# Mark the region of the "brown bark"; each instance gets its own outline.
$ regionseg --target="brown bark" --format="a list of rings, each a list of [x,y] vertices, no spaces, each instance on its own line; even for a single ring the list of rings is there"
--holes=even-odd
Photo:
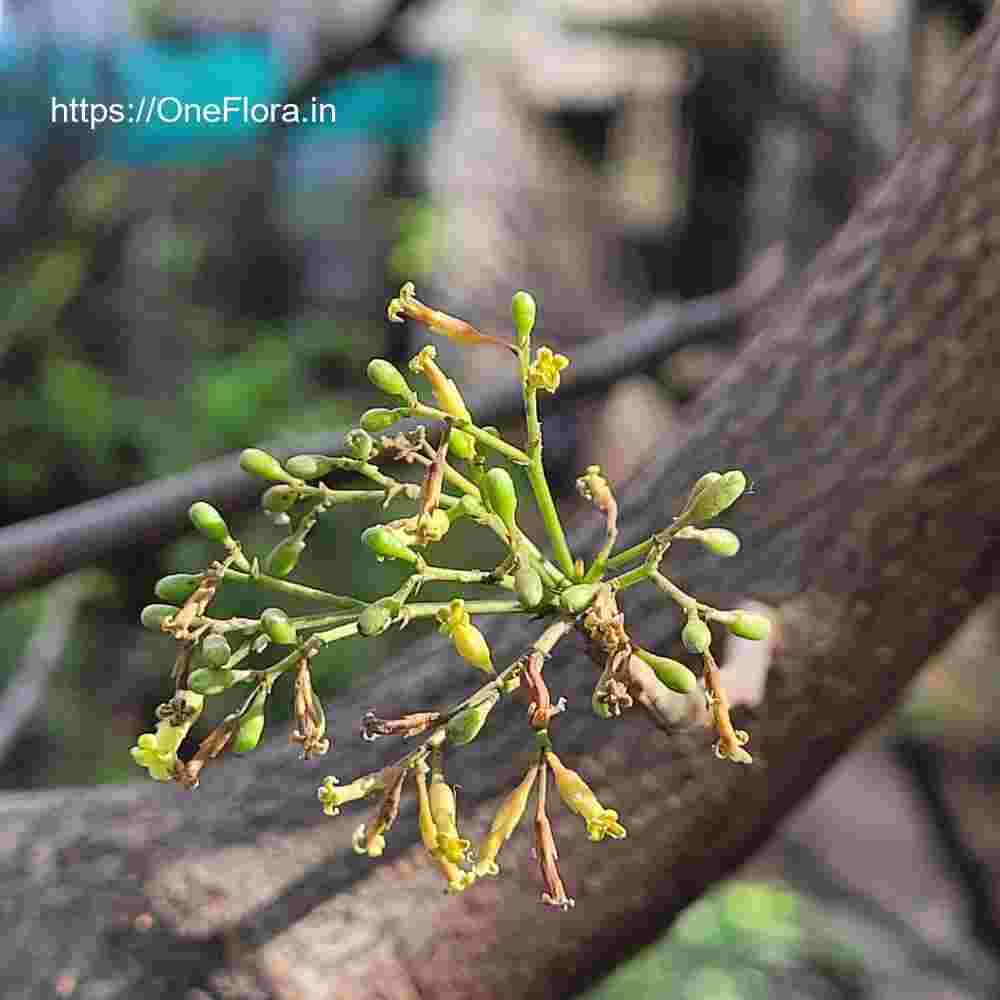
[[[552,808],[564,876],[578,906],[565,915],[540,906],[525,828],[500,855],[505,877],[450,898],[419,854],[412,805],[406,801],[385,861],[372,866],[349,851],[360,810],[330,821],[320,816],[313,789],[327,771],[346,779],[389,758],[395,747],[363,744],[344,736],[365,708],[412,710],[444,704],[467,686],[435,644],[385,668],[377,682],[331,712],[341,743],[319,767],[299,764],[285,747],[214,765],[193,797],[164,786],[3,797],[0,910],[5,918],[0,980],[12,996],[48,996],[59,975],[75,977],[82,995],[164,997],[229,996],[452,997],[563,996],[660,931],[685,903],[747,856],[863,729],[887,710],[909,679],[994,584],[1000,545],[1000,420],[993,397],[1000,361],[995,315],[1000,289],[995,257],[1000,241],[1000,15],[977,36],[943,110],[929,121],[792,293],[759,322],[759,333],[712,392],[679,454],[651,458],[640,479],[620,495],[624,544],[663,524],[692,480],[707,469],[745,468],[758,484],[731,519],[745,540],[742,554],[723,565],[685,556],[667,560],[678,581],[701,594],[755,595],[780,605],[781,640],[761,708],[736,717],[752,734],[753,766],[740,768],[714,759],[708,733],[668,737],[633,716],[611,724],[592,717],[588,705],[594,670],[581,654],[559,653],[545,669],[552,696],[566,695],[571,709],[553,725],[558,750],[624,818],[629,839],[596,845],[586,841],[579,819]],[[524,762],[524,720],[499,708],[488,731],[449,763],[449,775],[460,783],[464,829],[480,837],[492,811],[487,799],[512,786]],[[662,646],[678,625],[650,591],[623,601],[641,642]],[[521,652],[529,635],[513,626],[490,633],[497,662]]]

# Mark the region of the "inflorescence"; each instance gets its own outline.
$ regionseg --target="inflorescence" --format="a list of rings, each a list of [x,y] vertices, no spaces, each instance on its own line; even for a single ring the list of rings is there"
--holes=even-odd
[[[563,910],[574,905],[563,884],[546,802],[550,773],[564,805],[581,818],[592,841],[627,836],[617,812],[601,803],[581,775],[564,764],[552,748],[551,720],[566,708],[564,698],[553,701],[543,674],[554,647],[571,631],[580,635],[598,672],[591,707],[600,718],[614,718],[637,703],[663,728],[675,726],[684,699],[702,696],[718,735],[714,753],[733,762],[750,763],[747,732],[735,729],[712,649],[711,621],[744,638],[764,639],[771,628],[767,618],[742,610],[717,610],[683,591],[661,572],[661,562],[674,541],[695,541],[721,557],[735,556],[741,543],[729,529],[703,526],[732,505],[747,488],[742,471],[708,472],[697,481],[671,524],[639,544],[617,552],[618,508],[611,486],[594,465],[577,480],[578,492],[605,517],[605,541],[588,565],[571,554],[543,467],[538,393],[555,393],[570,360],[544,346],[531,352],[536,305],[526,291],[513,296],[514,342],[485,335],[464,321],[423,305],[408,282],[387,308],[390,321],[414,320],[461,345],[509,350],[518,367],[523,392],[527,446],[523,450],[473,420],[459,389],[438,365],[434,346],[425,346],[408,367],[428,382],[434,403],[425,402],[390,361],[372,360],[367,376],[396,406],[368,410],[346,437],[346,456],[298,455],[283,463],[260,449],[244,450],[242,468],[269,483],[260,500],[267,517],[289,532],[264,558],[248,557],[216,509],[202,501],[191,506],[190,517],[196,529],[223,548],[224,556],[200,573],[171,575],[157,582],[156,596],[165,603],[146,606],[141,622],[176,639],[175,694],[158,708],[156,731],[140,735],[131,755],[154,779],[196,788],[202,768],[225,752],[253,750],[263,734],[267,701],[282,674],[293,674],[294,741],[305,759],[326,754],[331,746],[324,706],[313,690],[310,661],[332,642],[375,636],[419,618],[433,618],[461,658],[483,676],[478,689],[457,704],[383,720],[370,711],[360,722],[363,738],[420,737],[415,747],[394,763],[343,785],[330,775],[317,790],[324,812],[333,817],[352,800],[377,799],[372,815],[354,831],[354,849],[373,858],[382,854],[408,781],[416,790],[421,839],[451,893],[499,873],[498,855],[535,795],[534,842],[546,903]],[[445,754],[476,739],[500,699],[516,695],[524,701],[535,750],[524,776],[503,802],[478,847],[459,833],[454,790],[445,777]],[[318,519],[340,504],[378,502],[384,509],[399,499],[416,505],[415,513],[368,527],[361,538],[377,560],[392,559],[410,568],[400,588],[370,603],[289,581]],[[685,664],[633,644],[618,604],[618,593],[648,580],[680,607],[684,621],[680,636],[686,650],[701,661],[701,679]],[[428,562],[429,550],[463,517],[494,533],[508,549],[501,564],[481,571],[444,567]],[[213,619],[208,613],[213,597],[227,581],[253,582],[262,591],[316,602],[322,611],[297,617],[271,606],[254,618]],[[473,621],[479,615],[528,614],[545,628],[523,654],[497,672],[487,640]],[[185,761],[178,752],[209,698],[239,684],[249,691],[241,707],[222,719]],[[507,464],[523,468],[540,512],[552,558],[523,531],[517,520],[518,495]],[[414,464],[423,469],[422,483],[401,482],[388,475],[376,461]],[[322,482],[332,472],[351,473],[371,481],[372,490],[337,490]],[[450,583],[456,595],[446,602],[415,602],[423,583]],[[463,599],[463,584],[497,587],[497,599]],[[384,434],[406,417],[426,422],[406,433]],[[272,645],[286,654],[266,667],[257,660]],[[435,447],[428,431],[442,429]]]

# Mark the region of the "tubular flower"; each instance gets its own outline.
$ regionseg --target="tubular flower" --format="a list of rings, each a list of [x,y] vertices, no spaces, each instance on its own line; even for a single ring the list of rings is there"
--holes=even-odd
[[[177,751],[192,726],[200,714],[204,703],[204,696],[191,691],[182,690],[174,697],[178,704],[169,703],[173,711],[157,723],[156,733],[144,733],[138,738],[136,746],[131,748],[131,755],[137,764],[147,769],[155,781],[170,781],[177,777],[178,763]]]
[[[603,840],[606,835],[618,840],[626,836],[626,830],[618,821],[618,812],[604,808],[579,773],[564,766],[557,756],[551,751],[546,751],[546,760],[552,770],[560,796],[569,809],[584,818],[590,839],[596,841]]]
[[[439,834],[432,811],[426,776],[426,765],[420,764],[416,769],[416,779],[418,795],[418,816],[421,839],[432,858],[447,880],[449,893],[458,893],[472,885],[476,877],[476,872],[465,870],[445,856],[439,847]]]
[[[535,361],[531,365],[528,371],[528,381],[530,386],[553,393],[557,390],[560,384],[560,372],[569,366],[570,362],[566,356],[553,353],[550,348],[543,346],[538,350]]]
[[[470,846],[470,842],[460,837],[457,828],[456,802],[453,790],[445,781],[441,771],[433,771],[429,791],[429,803],[437,834],[436,840],[437,850],[452,863],[457,863],[463,860]]]
[[[529,769],[521,783],[509,794],[500,807],[483,844],[480,850],[475,870],[477,876],[496,876],[499,872],[499,867],[496,863],[496,858],[502,846],[510,837],[522,819],[529,798],[538,774],[538,765]]]
[[[456,598],[451,601],[448,611],[439,612],[440,631],[451,637],[456,650],[462,658],[478,669],[490,675],[494,673],[489,647],[480,630],[473,625],[461,599]]]
[[[336,777],[331,775],[326,777],[323,783],[317,790],[317,796],[322,805],[325,814],[331,816],[339,815],[341,805],[363,798],[373,791],[385,788],[394,780],[395,776],[395,768],[389,768],[357,778],[347,785],[340,786]]]
[[[430,382],[433,394],[440,408],[456,420],[471,421],[471,415],[458,388],[452,379],[448,378],[436,362],[436,348],[432,345],[426,345],[409,363],[410,370],[416,373],[422,373]],[[454,428],[449,435],[449,443],[455,454],[464,459],[470,459],[475,453],[475,441],[469,434]]]
[[[457,343],[468,345],[491,343],[510,349],[511,345],[498,338],[483,334],[466,321],[426,306],[415,297],[415,285],[411,282],[406,282],[401,288],[398,296],[390,301],[387,308],[388,319],[392,322],[403,323],[407,318],[424,323],[431,331],[440,334]]]
[[[384,835],[391,827],[398,816],[403,786],[408,770],[399,768],[395,777],[387,788],[379,805],[374,821],[370,824],[362,824],[356,830],[353,836],[353,847],[356,853],[366,854],[371,858],[380,857],[384,852],[386,843]]]

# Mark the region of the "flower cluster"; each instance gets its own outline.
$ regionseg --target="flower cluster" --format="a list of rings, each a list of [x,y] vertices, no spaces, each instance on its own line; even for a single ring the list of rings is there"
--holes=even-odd
[[[500,872],[498,856],[534,800],[534,846],[545,903],[563,910],[575,905],[564,884],[547,804],[550,776],[564,805],[582,820],[592,842],[626,838],[621,818],[555,750],[556,719],[568,706],[550,694],[544,668],[557,644],[570,632],[582,636],[595,676],[591,706],[598,718],[615,719],[636,705],[668,731],[695,717],[714,727],[716,756],[748,765],[748,733],[736,728],[712,648],[714,623],[745,639],[766,639],[770,622],[756,613],[715,608],[686,593],[663,573],[660,565],[675,542],[695,542],[719,557],[734,557],[741,545],[732,530],[708,524],[746,492],[746,478],[741,471],[708,472],[696,482],[668,526],[636,545],[617,551],[619,510],[612,487],[596,465],[586,468],[576,484],[603,519],[606,537],[589,562],[571,552],[543,467],[538,394],[558,392],[569,359],[547,346],[531,348],[537,310],[532,296],[520,291],[513,298],[514,338],[506,341],[420,302],[408,282],[387,308],[391,322],[416,321],[464,346],[505,349],[517,363],[524,399],[525,449],[477,422],[456,384],[439,365],[434,345],[424,346],[409,363],[408,372],[430,388],[425,398],[394,364],[377,358],[368,365],[368,378],[394,405],[366,410],[337,455],[301,454],[282,461],[256,448],[242,452],[242,468],[265,482],[260,506],[283,535],[267,553],[252,554],[233,536],[219,510],[201,501],[189,510],[193,526],[221,548],[220,558],[201,571],[164,576],[155,587],[158,601],[143,610],[142,624],[175,640],[174,697],[159,707],[155,732],[141,734],[131,756],[156,779],[196,788],[203,768],[225,753],[251,751],[261,740],[274,683],[286,673],[294,678],[292,739],[305,758],[327,754],[331,744],[325,707],[313,687],[312,663],[331,643],[367,640],[420,617],[434,620],[460,658],[480,672],[478,687],[455,705],[420,706],[396,719],[367,712],[360,724],[362,738],[404,737],[415,742],[398,760],[343,785],[329,775],[316,792],[325,814],[336,817],[346,804],[372,798],[373,813],[353,831],[354,850],[373,859],[382,855],[408,789],[415,794],[421,839],[448,892],[460,892]],[[376,521],[360,537],[374,559],[395,561],[407,574],[399,588],[367,602],[290,580],[317,522],[343,504],[411,505],[397,517]],[[531,742],[531,761],[479,840],[460,828],[455,787],[445,776],[446,757],[479,738],[499,701],[516,694],[525,703],[525,738]],[[632,639],[619,597],[638,584],[652,584],[681,611],[676,646],[701,662],[701,677],[683,661],[640,647]],[[495,535],[506,551],[499,564],[472,569],[437,564],[434,547],[462,518]],[[540,624],[541,632],[513,662],[498,665],[476,620],[491,615],[518,615]],[[224,716],[185,760],[180,749],[210,699],[241,685],[246,693],[239,707]],[[220,589],[233,582],[258,588],[264,607],[252,617],[213,618],[211,605]],[[519,495],[514,477],[523,473],[542,519],[545,542],[531,538],[518,521]],[[449,586],[453,595],[442,601],[413,601],[425,583]],[[274,603],[284,597],[315,603],[316,613],[291,615]],[[345,473],[367,480],[366,489],[339,489],[325,478]],[[492,596],[472,599],[465,587],[493,587]],[[418,480],[395,478],[398,468],[417,470]],[[404,418],[417,428],[388,434]]]

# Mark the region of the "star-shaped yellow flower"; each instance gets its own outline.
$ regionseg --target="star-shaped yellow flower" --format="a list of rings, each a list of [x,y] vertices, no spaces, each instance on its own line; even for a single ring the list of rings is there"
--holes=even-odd
[[[531,365],[528,372],[528,380],[530,386],[552,393],[556,391],[560,384],[560,372],[569,366],[570,362],[566,356],[553,353],[550,348],[543,346],[538,350],[535,361]]]

